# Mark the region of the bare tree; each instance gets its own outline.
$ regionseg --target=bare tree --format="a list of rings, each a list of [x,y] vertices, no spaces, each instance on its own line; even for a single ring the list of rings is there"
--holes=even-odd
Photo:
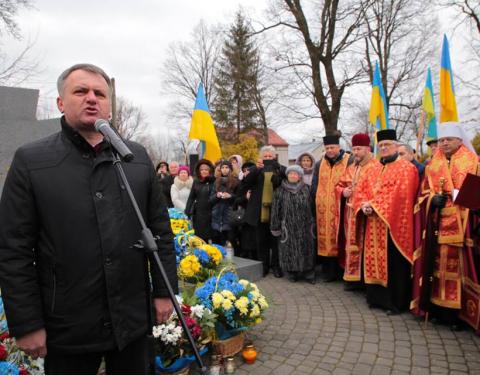
[[[118,96],[116,103],[116,120],[114,126],[121,136],[125,139],[137,139],[145,133],[148,125],[146,122],[146,116],[141,108],[136,106],[131,102],[124,98]]]
[[[29,40],[17,56],[12,57],[3,52],[0,44],[0,84],[13,86],[18,85],[25,81],[29,78],[38,73],[39,64],[30,57],[35,41]],[[30,8],[32,5],[32,0],[0,0],[0,37],[8,35],[19,41],[23,39],[17,22],[16,17],[20,8]]]
[[[171,43],[167,51],[167,56],[161,67],[162,77],[162,92],[172,98],[170,118],[184,120],[190,117],[197,91],[199,83],[202,82],[204,86],[207,102],[212,103],[214,98],[215,92],[214,83],[219,57],[221,50],[222,34],[219,27],[209,27],[202,21],[194,28],[190,41]]]
[[[371,1],[350,1],[328,0],[318,1],[278,0],[273,3],[269,12],[272,24],[262,28],[259,32],[280,28],[285,32],[281,34],[282,47],[277,47],[277,71],[287,70],[292,74],[296,83],[293,89],[287,94],[289,101],[303,101],[310,97],[322,119],[327,134],[333,134],[337,132],[342,100],[346,89],[360,80],[363,73],[361,67],[355,63],[355,45],[363,38],[362,29],[365,8]],[[307,113],[301,107],[291,108],[299,114],[308,119],[319,115]],[[299,54],[298,45],[303,45],[304,53]]]

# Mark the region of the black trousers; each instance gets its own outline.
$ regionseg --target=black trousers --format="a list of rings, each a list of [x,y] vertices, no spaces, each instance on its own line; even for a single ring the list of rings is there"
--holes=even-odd
[[[262,261],[263,265],[264,272],[267,272],[270,268],[280,268],[279,264],[278,247],[278,242],[277,238],[272,235],[270,231],[270,223],[259,223],[256,228],[256,234],[257,250],[259,258]]]
[[[130,344],[122,350],[115,349],[104,352],[100,352],[80,354],[61,354],[51,353],[47,354],[44,365],[45,371],[45,375],[96,375],[99,369],[102,359],[105,358],[106,370],[106,375],[143,375],[147,374],[148,361],[146,355],[146,337],[143,337]]]

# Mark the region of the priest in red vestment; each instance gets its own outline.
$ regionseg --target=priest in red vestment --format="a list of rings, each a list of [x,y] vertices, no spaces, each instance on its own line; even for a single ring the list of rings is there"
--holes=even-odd
[[[354,162],[348,166],[336,187],[337,199],[346,204],[340,205],[345,207],[341,212],[339,220],[339,238],[343,237],[345,258],[343,278],[345,282],[345,290],[355,290],[363,288],[362,275],[363,242],[365,225],[364,220],[357,221],[357,214],[360,207],[353,204],[357,193],[357,189],[363,178],[369,178],[371,169],[375,167],[378,168],[380,164],[371,151],[370,144],[370,139],[367,133],[357,133],[352,138],[352,153],[354,158]],[[340,243],[343,241],[336,241]]]
[[[325,156],[315,165],[312,183],[312,197],[315,203],[315,207],[317,231],[317,254],[322,257],[323,271],[325,281],[334,281],[340,278],[343,272],[339,264],[339,250],[337,242],[338,226],[338,219],[340,216],[341,205],[336,195],[335,187],[348,166],[350,155],[340,148],[338,135],[328,135],[323,138],[325,149]]]
[[[419,213],[424,215],[422,228],[418,228],[424,241],[414,255],[415,266],[414,271],[413,298],[411,308],[414,314],[421,316],[428,312],[435,321],[457,328],[461,327],[459,320],[460,317],[478,330],[480,318],[479,306],[480,288],[478,281],[478,260],[473,250],[472,231],[475,219],[468,208],[456,203],[455,199],[467,175],[477,173],[479,165],[478,157],[460,123],[448,122],[438,125],[438,149],[427,166],[417,205]]]
[[[369,173],[369,177],[361,181],[355,201],[361,208],[361,213],[366,216],[366,227],[365,231],[363,265],[368,304],[373,307],[377,307],[387,310],[389,314],[395,314],[407,309],[411,298],[411,267],[413,260],[413,212],[419,180],[418,173],[414,165],[398,156],[396,134],[395,129],[387,129],[376,132],[378,147],[381,159],[379,165],[372,168]]]

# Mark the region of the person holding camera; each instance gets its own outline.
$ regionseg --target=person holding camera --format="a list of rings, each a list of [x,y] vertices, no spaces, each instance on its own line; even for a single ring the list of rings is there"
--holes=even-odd
[[[272,268],[275,277],[282,277],[283,273],[279,264],[277,239],[272,234],[270,230],[270,212],[274,194],[274,190],[279,187],[282,181],[285,177],[285,172],[286,168],[278,163],[275,159],[275,148],[269,144],[261,148],[260,153],[260,157],[257,161],[256,165],[250,168],[248,175],[244,177],[245,183],[250,193],[249,202],[246,209],[245,216],[245,222],[250,225],[255,227],[257,247],[259,257],[263,264],[263,275],[266,276]]]

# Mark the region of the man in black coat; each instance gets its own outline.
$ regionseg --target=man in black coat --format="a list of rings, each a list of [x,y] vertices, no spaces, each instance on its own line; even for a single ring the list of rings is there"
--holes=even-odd
[[[268,275],[271,266],[275,277],[282,277],[283,273],[279,264],[277,238],[274,237],[270,231],[270,209],[273,198],[273,192],[281,183],[285,176],[285,167],[280,165],[275,158],[275,147],[267,145],[260,150],[261,157],[257,162],[256,166],[250,168],[250,172],[245,178],[246,189],[251,191],[245,214],[245,222],[249,225],[255,227],[257,248],[258,255],[263,264],[263,276]]]
[[[104,71],[90,64],[80,64],[67,69],[58,79],[58,108],[64,114],[61,120],[61,131],[47,138],[20,147],[15,154],[0,201],[0,282],[10,334],[17,339],[18,346],[34,358],[45,357],[45,374],[96,374],[102,358],[106,360],[107,374],[144,374],[146,370],[145,358],[146,336],[149,329],[147,284],[150,290],[147,260],[143,252],[131,247],[140,237],[140,228],[127,194],[112,163],[112,150],[93,126],[97,119],[111,117],[111,83]],[[124,165],[125,172],[144,218],[154,235],[159,235],[159,253],[173,288],[177,290],[176,265],[169,219],[152,164],[144,148],[136,143],[127,142],[135,157],[133,161]],[[152,263],[153,305],[157,322],[165,321],[172,313],[172,305],[161,277]]]

